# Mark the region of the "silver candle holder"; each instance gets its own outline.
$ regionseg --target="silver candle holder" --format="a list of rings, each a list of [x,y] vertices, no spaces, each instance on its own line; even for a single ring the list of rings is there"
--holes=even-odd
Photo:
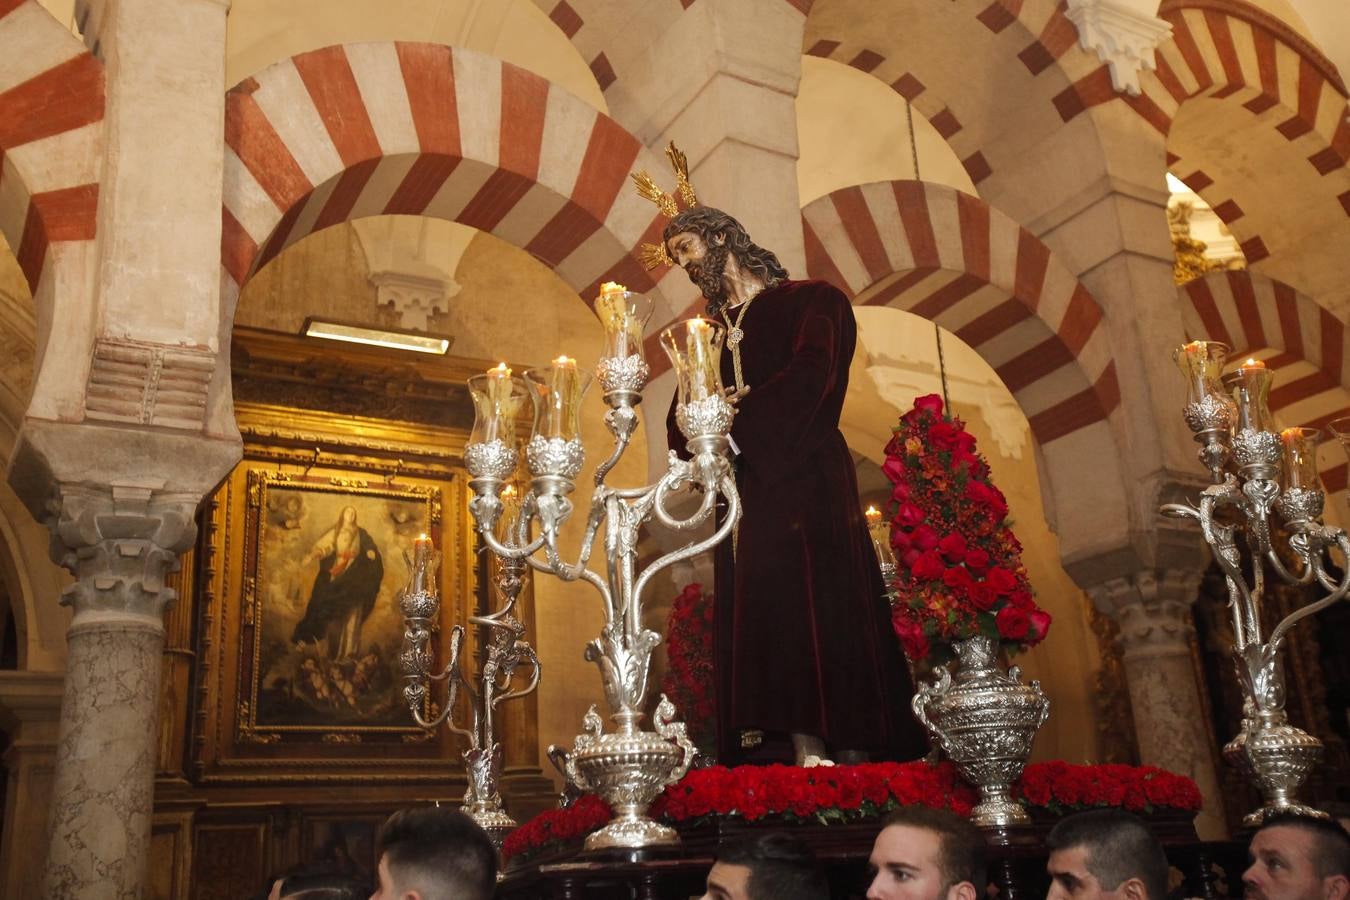
[[[580,401],[591,380],[564,356],[549,367],[526,372],[524,384],[534,404],[534,429],[524,449],[531,481],[515,525],[499,538],[503,482],[515,471],[519,454],[503,421],[511,411],[485,394],[476,400],[477,422],[465,455],[474,494],[469,506],[482,540],[502,561],[515,561],[567,581],[584,581],[598,592],[605,616],[601,633],[586,646],[585,657],[598,665],[613,727],[609,732],[593,705],[563,765],[568,779],[580,789],[598,794],[614,808],[613,820],[586,840],[585,849],[639,848],[679,843],[675,831],[648,818],[646,809],[663,788],[683,777],[697,753],[668,698],[662,696],[653,716],[654,731],[641,728],[652,653],[661,636],[643,625],[643,597],[654,576],[668,566],[708,550],[729,536],[740,518],[740,501],[727,457],[733,409],[725,397],[720,378],[720,354],[725,331],[720,325],[700,318],[677,324],[662,335],[662,344],[675,366],[679,392],[676,419],[688,442],[689,460],[670,454],[667,470],[655,483],[637,487],[611,487],[606,479],[626,450],[638,425],[637,409],[650,374],[643,352],[643,328],[651,310],[650,300],[616,285],[605,285],[595,305],[605,331],[605,348],[596,369],[608,410],[604,418],[614,442],[610,455],[597,469],[586,523],[575,563],[563,561],[559,532],[574,510],[570,497],[586,457],[579,426]],[[643,528],[653,522],[678,533],[693,530],[712,518],[721,499],[725,515],[710,537],[691,541],[638,570],[637,550]],[[670,500],[693,489],[702,493],[698,508],[684,519],[669,512]],[[597,538],[604,544],[604,567],[599,573],[588,567]],[[498,385],[496,398],[509,396],[504,384]]]
[[[1290,428],[1277,432],[1267,402],[1274,375],[1258,360],[1250,359],[1229,375],[1221,376],[1229,349],[1220,343],[1196,341],[1177,349],[1173,357],[1187,380],[1188,394],[1183,416],[1201,447],[1198,454],[1214,482],[1202,492],[1199,504],[1165,504],[1160,511],[1166,516],[1195,519],[1226,580],[1234,637],[1232,652],[1245,704],[1240,733],[1224,749],[1224,757],[1254,783],[1264,798],[1263,806],[1244,817],[1244,826],[1257,826],[1269,815],[1288,812],[1326,817],[1296,800],[1296,791],[1320,759],[1322,742],[1288,722],[1279,652],[1284,636],[1294,624],[1344,598],[1350,589],[1350,569],[1337,580],[1326,571],[1332,546],[1350,560],[1350,543],[1344,531],[1321,523],[1324,493],[1318,480],[1315,451],[1318,431],[1307,428]],[[1266,634],[1260,617],[1268,572],[1286,584],[1320,586],[1328,593],[1288,615]],[[1297,563],[1291,568],[1284,565],[1271,537],[1275,515],[1290,533],[1288,547]],[[1243,573],[1237,539],[1240,531],[1251,554],[1252,581]]]
[[[413,557],[407,557],[412,577],[401,601],[406,627],[401,658],[407,683],[403,694],[415,721],[428,730],[442,725],[467,739],[469,746],[462,754],[468,781],[461,809],[488,833],[497,847],[517,823],[504,809],[499,789],[503,751],[496,737],[495,714],[500,703],[527,696],[537,688],[542,671],[536,653],[524,638],[525,628],[513,612],[523,584],[525,565],[518,561],[503,561],[494,583],[503,603],[491,614],[469,617],[469,623],[481,627],[488,638],[476,686],[462,671],[461,659],[465,630],[459,624],[450,629],[448,660],[442,671],[433,674],[434,655],[429,644],[441,609],[435,576],[441,558],[425,534],[415,542]],[[425,718],[432,682],[446,682],[447,694],[443,709],[429,719]],[[467,696],[472,722],[467,729],[456,724],[454,718],[459,696]],[[512,688],[519,671],[526,672],[524,687]]]

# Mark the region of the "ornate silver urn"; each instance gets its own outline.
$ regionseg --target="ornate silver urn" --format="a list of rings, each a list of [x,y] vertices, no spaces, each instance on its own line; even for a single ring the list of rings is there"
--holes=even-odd
[[[1035,679],[1027,686],[1020,681],[1020,669],[1013,665],[1006,674],[997,667],[997,643],[991,638],[979,636],[954,643],[959,663],[953,676],[944,665],[936,668],[937,680],[921,684],[912,701],[913,712],[968,782],[980,790],[981,800],[971,813],[971,821],[980,828],[999,828],[1028,823],[1031,819],[1009,790],[1026,763],[1035,735],[1049,716],[1049,701]]]

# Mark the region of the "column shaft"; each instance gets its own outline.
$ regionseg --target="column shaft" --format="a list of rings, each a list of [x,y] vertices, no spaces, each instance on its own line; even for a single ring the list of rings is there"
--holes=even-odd
[[[160,661],[164,638],[163,627],[156,618],[104,613],[77,623],[70,629],[66,679],[51,814],[49,855],[44,878],[44,897],[89,900],[137,900],[142,896],[149,849],[154,780]]]

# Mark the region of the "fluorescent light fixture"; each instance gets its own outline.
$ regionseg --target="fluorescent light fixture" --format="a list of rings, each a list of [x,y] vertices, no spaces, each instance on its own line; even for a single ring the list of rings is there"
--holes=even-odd
[[[303,336],[341,341],[385,348],[441,355],[446,354],[452,342],[450,338],[416,332],[372,328],[307,318],[301,332]]]

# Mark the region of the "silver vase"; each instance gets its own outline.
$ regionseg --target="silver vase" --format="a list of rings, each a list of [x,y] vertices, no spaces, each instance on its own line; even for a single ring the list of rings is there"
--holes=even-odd
[[[913,712],[956,766],[964,779],[979,790],[982,798],[971,814],[972,823],[981,828],[1000,828],[1029,823],[1029,816],[1011,793],[1011,786],[1023,769],[1037,731],[1049,716],[1049,701],[1036,680],[1025,686],[1020,679],[1020,669],[1013,665],[1006,674],[997,667],[997,642],[979,635],[953,644],[959,661],[953,676],[944,665],[936,668],[937,680],[921,684],[912,701]]]

